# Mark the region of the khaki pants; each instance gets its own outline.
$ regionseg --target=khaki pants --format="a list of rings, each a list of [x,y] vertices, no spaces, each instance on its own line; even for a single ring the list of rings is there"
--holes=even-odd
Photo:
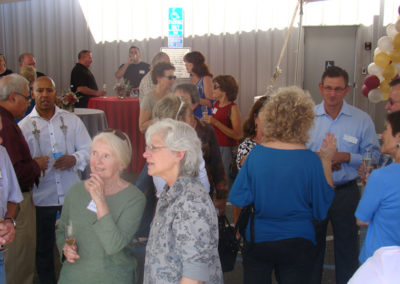
[[[4,255],[5,261],[6,283],[11,284],[32,284],[34,279],[35,269],[36,236],[36,220],[35,207],[32,198],[32,192],[26,192],[22,194],[24,199],[20,204],[19,214],[16,219],[16,232],[14,241],[6,247],[8,248]]]

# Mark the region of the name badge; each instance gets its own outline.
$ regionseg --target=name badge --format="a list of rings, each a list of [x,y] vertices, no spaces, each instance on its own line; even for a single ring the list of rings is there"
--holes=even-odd
[[[145,75],[145,70],[139,70],[139,74],[143,75],[144,73]]]
[[[97,213],[97,209],[96,204],[93,200],[91,200],[87,207],[87,209],[95,213]]]
[[[345,134],[343,137],[344,140],[351,143],[356,144],[358,143],[358,139],[355,137]]]
[[[213,114],[216,114],[218,109],[217,108],[213,108],[212,111]]]

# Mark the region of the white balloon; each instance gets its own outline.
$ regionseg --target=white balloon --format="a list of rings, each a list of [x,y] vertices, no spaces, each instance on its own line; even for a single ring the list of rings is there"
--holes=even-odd
[[[382,70],[384,69],[380,67],[374,63],[370,63],[368,66],[367,71],[368,69],[368,74],[372,75],[376,75],[377,76],[382,75]]]
[[[396,32],[400,32],[400,20],[397,20],[395,24],[395,29],[398,31]]]
[[[381,101],[383,96],[383,95],[379,88],[378,88],[371,90],[368,94],[368,98],[371,103],[377,103]]]
[[[382,36],[378,41],[378,47],[383,51],[389,54],[393,48],[392,38],[388,36]]]
[[[378,47],[376,47],[374,51],[374,55],[375,55],[382,50]]]
[[[395,25],[393,24],[389,24],[386,29],[386,32],[389,37],[393,38],[398,32],[396,29]]]

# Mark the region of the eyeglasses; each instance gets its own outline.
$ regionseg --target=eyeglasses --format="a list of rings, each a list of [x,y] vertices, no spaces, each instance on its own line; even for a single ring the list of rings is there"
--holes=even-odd
[[[323,89],[326,91],[330,92],[341,93],[345,91],[346,89],[347,88],[336,87],[338,88],[333,88],[329,86],[323,86]]]
[[[389,97],[388,102],[390,105],[393,105],[397,103],[400,103],[400,101],[394,101],[392,100],[394,99],[390,98]]]
[[[165,146],[161,146],[147,145],[145,149],[147,150],[145,151],[148,151],[152,153],[157,152],[164,148],[168,148]]]
[[[30,103],[32,99],[29,97],[27,97],[25,96],[20,93],[14,92],[15,94],[20,96],[24,98],[27,103]]]
[[[170,80],[174,80],[178,77],[171,75],[167,76],[162,76],[169,79]]]
[[[220,86],[218,84],[214,83],[213,88],[215,90],[220,88]]]

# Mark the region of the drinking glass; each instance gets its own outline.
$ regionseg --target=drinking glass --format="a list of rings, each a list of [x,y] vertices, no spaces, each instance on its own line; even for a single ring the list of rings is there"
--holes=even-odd
[[[68,245],[71,246],[75,245],[75,238],[73,236],[73,230],[72,223],[71,221],[67,224],[69,225],[65,225],[64,236],[65,234],[65,240]]]
[[[208,107],[204,105],[201,106],[202,115],[203,121],[206,114],[207,116],[208,114]]]

